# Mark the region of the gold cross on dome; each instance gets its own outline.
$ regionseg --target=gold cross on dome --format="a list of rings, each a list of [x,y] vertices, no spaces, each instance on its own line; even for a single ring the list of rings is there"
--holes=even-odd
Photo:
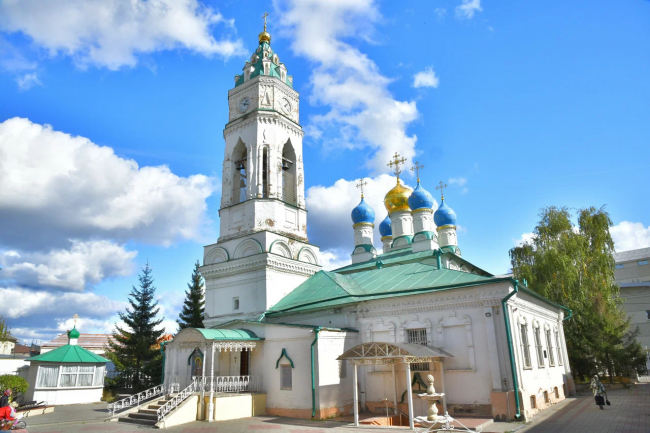
[[[266,17],[269,16],[269,13],[265,12],[262,17],[264,21],[264,31],[268,30],[267,29],[267,26]]]
[[[400,159],[400,155],[396,152],[389,163],[387,164],[393,171],[397,177],[398,182],[399,180],[399,176],[402,171],[400,167],[402,165],[406,162],[407,159],[403,157],[401,158]]]
[[[360,188],[361,192],[361,197],[363,200],[364,196],[364,188],[367,184],[367,183],[363,178],[361,179],[360,179],[358,184],[355,186],[358,188]]]
[[[441,194],[441,200],[444,200],[444,196],[443,189],[447,187],[448,187],[448,185],[443,183],[444,182],[440,181],[438,186],[434,189],[436,189],[440,190]]]
[[[417,161],[415,161],[415,164],[412,168],[411,166],[411,171],[415,171],[416,173],[417,178],[417,182],[421,181],[420,180],[419,175],[419,171],[425,167],[422,165]]]
[[[76,313],[73,317],[74,321],[74,326],[76,329],[76,325],[78,318],[79,320],[79,317]]]

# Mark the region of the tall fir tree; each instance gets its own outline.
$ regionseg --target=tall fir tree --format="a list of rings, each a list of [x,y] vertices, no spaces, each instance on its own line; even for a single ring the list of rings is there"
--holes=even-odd
[[[611,378],[615,375],[625,376],[645,370],[645,357],[642,349],[635,339],[639,329],[629,331],[629,321],[620,307],[619,287],[614,282],[614,244],[609,231],[612,222],[606,210],[592,207],[578,210],[577,226],[573,222],[573,217],[567,208],[548,207],[540,212],[541,220],[535,228],[530,241],[511,250],[510,255],[514,276],[522,281],[526,279],[531,289],[548,298],[573,310],[573,318],[564,324],[567,348],[571,366],[576,376],[585,378],[604,371],[608,372]]]
[[[154,300],[155,289],[151,268],[148,261],[139,276],[139,288],[133,286],[129,297],[130,309],[128,306],[125,313],[119,313],[119,317],[128,327],[121,327],[116,325],[113,335],[115,341],[109,343],[110,348],[109,359],[114,360],[117,368],[124,376],[131,377],[132,387],[136,390],[159,383],[162,371],[158,371],[161,363],[159,350],[156,345],[164,330],[157,328],[165,318],[155,320],[159,311],[158,302]]]
[[[203,317],[205,301],[204,299],[203,280],[199,270],[200,265],[198,259],[192,274],[191,281],[188,285],[189,291],[186,291],[186,298],[181,312],[177,321],[180,329],[183,329],[188,327],[197,328],[203,328]]]

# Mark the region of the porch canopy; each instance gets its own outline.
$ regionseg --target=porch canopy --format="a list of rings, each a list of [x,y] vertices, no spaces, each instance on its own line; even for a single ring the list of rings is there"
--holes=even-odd
[[[351,362],[354,366],[353,394],[354,398],[354,426],[359,426],[358,404],[357,365],[392,365],[393,369],[394,404],[397,409],[397,392],[395,382],[395,365],[399,363],[405,364],[407,390],[409,425],[412,431],[414,427],[414,419],[410,363],[439,362],[442,367],[442,358],[454,356],[441,349],[424,345],[408,343],[392,343],[371,342],[358,345],[348,350],[336,359]],[[441,375],[443,390],[444,392],[444,371],[441,367]],[[446,403],[443,401],[446,411]]]

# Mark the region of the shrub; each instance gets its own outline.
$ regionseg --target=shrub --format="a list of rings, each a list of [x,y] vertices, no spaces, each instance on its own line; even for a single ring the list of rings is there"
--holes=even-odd
[[[20,393],[25,393],[28,388],[28,384],[26,380],[20,376],[14,375],[0,375],[0,390],[4,391],[5,390],[11,388],[13,392],[12,398],[14,398]]]

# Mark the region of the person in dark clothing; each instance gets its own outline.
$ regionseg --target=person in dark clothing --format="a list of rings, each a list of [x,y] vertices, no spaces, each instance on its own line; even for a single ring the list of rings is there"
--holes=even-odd
[[[0,396],[0,408],[4,407],[9,406],[9,396],[11,395],[12,391],[11,389],[6,389],[8,390],[5,390],[2,396],[1,398]]]

